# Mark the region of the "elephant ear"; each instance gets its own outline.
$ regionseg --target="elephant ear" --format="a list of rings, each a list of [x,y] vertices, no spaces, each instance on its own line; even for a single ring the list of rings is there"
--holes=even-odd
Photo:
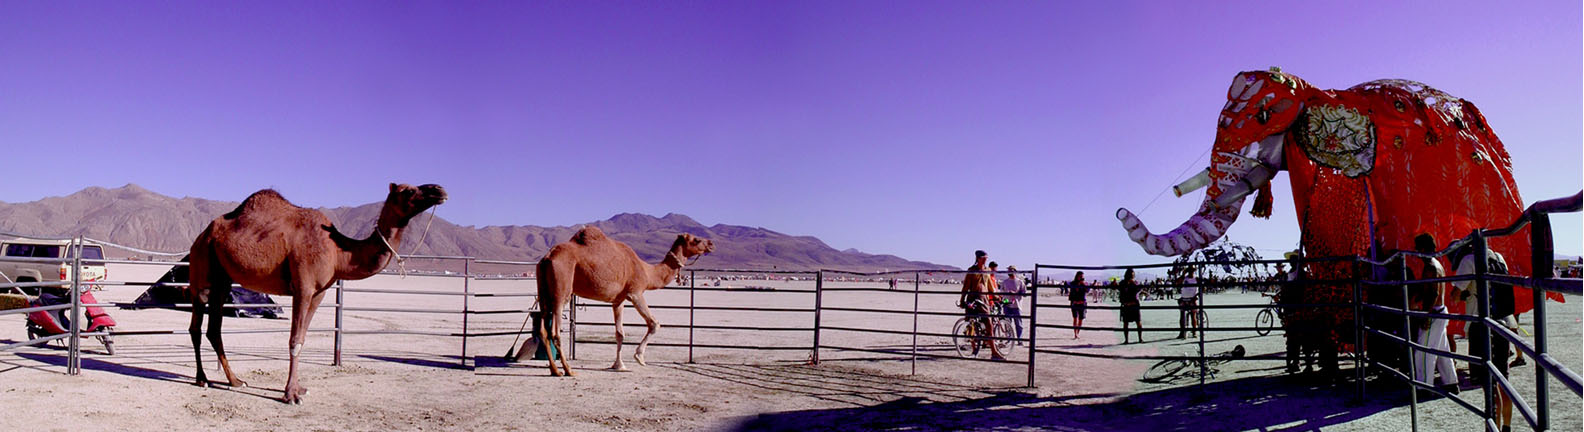
[[[1338,169],[1348,177],[1356,177],[1368,174],[1373,168],[1376,156],[1376,140],[1374,124],[1368,116],[1351,107],[1334,103],[1308,106],[1295,122],[1293,132],[1295,140],[1308,158],[1323,166]]]

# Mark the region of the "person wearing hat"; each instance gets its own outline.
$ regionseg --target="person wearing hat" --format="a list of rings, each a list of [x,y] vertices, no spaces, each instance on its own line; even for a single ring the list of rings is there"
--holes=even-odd
[[[987,337],[995,337],[994,326],[990,325],[987,314],[990,312],[991,290],[994,282],[992,277],[981,272],[986,270],[987,252],[978,249],[975,253],[975,263],[967,269],[970,273],[964,274],[962,291],[958,305],[964,309],[966,318],[980,320],[983,324],[981,328],[987,329]],[[975,355],[981,345],[988,345],[992,353],[992,360],[1001,361],[1005,359],[991,339],[986,339],[973,341]]]
[[[1023,328],[1021,322],[1020,304],[1026,293],[1026,287],[1017,272],[1016,267],[1008,265],[1007,269],[1008,275],[1000,285],[1000,293],[1005,294],[1001,296],[1003,303],[1003,312],[1011,320],[1015,327],[1017,337],[1021,340]],[[1022,341],[1018,340],[1017,344],[1022,346]]]

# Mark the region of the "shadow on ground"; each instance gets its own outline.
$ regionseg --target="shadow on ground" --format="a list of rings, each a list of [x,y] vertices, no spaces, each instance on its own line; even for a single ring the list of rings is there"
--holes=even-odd
[[[742,419],[726,429],[735,431],[786,430],[902,430],[912,431],[955,430],[1152,431],[1250,430],[1273,431],[1309,431],[1357,420],[1401,405],[1386,402],[1407,400],[1394,393],[1376,394],[1377,402],[1361,405],[1353,403],[1352,384],[1314,385],[1281,375],[1224,380],[1206,385],[1202,391],[1190,385],[1118,397],[1090,394],[1056,397],[1041,397],[1013,389],[979,389],[977,396],[968,390],[920,382],[921,389],[892,388],[885,401],[855,407],[770,413]],[[882,396],[861,388],[838,388],[828,385],[807,390],[812,397],[849,402]],[[777,374],[751,377],[739,372],[723,379],[769,388],[792,386]],[[961,398],[941,398],[938,393],[954,394]]]

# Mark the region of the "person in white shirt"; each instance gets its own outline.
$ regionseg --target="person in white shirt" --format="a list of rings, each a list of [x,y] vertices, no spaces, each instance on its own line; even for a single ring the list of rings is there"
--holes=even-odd
[[[1512,285],[1487,281],[1488,310],[1490,318],[1517,334],[1517,324],[1513,317],[1515,299]],[[1503,376],[1508,376],[1510,365],[1507,359],[1515,352],[1506,338],[1490,334],[1490,346],[1489,357],[1496,368]],[[1513,404],[1504,391],[1492,392],[1498,409],[1494,421],[1504,431],[1510,430]],[[1453,253],[1456,275],[1474,274],[1478,258],[1469,245]],[[1454,283],[1457,296],[1467,299],[1469,307],[1464,314],[1479,315],[1479,295],[1474,281],[1459,281]],[[1487,355],[1483,341],[1488,332],[1485,326],[1478,323],[1469,323],[1468,354],[1478,357]],[[1508,274],[1509,270],[1503,255],[1487,248],[1487,274]],[[1489,371],[1481,365],[1470,365],[1471,380],[1481,383],[1488,378]]]
[[[1202,325],[1196,312],[1198,308],[1197,303],[1200,290],[1198,286],[1198,282],[1193,276],[1186,276],[1179,287],[1178,298],[1180,317],[1179,321],[1180,331],[1177,339],[1184,339],[1187,334],[1195,333],[1187,330],[1191,321],[1196,332]]]
[[[1026,292],[1025,286],[1019,275],[1015,266],[1007,266],[1008,275],[1000,285],[1001,292],[1007,294],[1001,297],[1005,303],[1003,307],[1003,313],[1008,316],[1015,326],[1017,337],[1021,339],[1023,330],[1021,318],[1020,304]],[[1021,340],[1016,343],[1022,345]]]

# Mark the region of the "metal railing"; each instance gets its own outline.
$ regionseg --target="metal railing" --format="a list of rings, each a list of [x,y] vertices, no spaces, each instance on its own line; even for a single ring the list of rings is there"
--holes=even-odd
[[[1536,430],[1549,428],[1547,381],[1554,378],[1576,394],[1580,394],[1580,375],[1562,365],[1546,351],[1545,339],[1545,294],[1580,295],[1580,280],[1556,278],[1551,275],[1552,243],[1548,212],[1579,212],[1580,195],[1534,204],[1514,225],[1498,230],[1479,230],[1436,254],[1399,253],[1380,261],[1351,256],[1279,260],[1175,263],[1115,266],[1036,265],[1033,270],[1015,273],[1031,276],[1026,297],[1031,299],[1028,315],[1019,317],[1003,314],[986,315],[995,319],[1019,319],[1027,323],[1027,337],[979,336],[988,340],[1019,340],[1028,345],[1026,359],[998,362],[1026,367],[1027,386],[1035,387],[1038,354],[1129,360],[1176,360],[1199,362],[1199,388],[1205,388],[1209,355],[1205,354],[1206,332],[1246,332],[1261,329],[1241,326],[1166,327],[1139,328],[1084,326],[1082,330],[1163,332],[1191,330],[1197,333],[1197,355],[1121,355],[1039,346],[1040,329],[1074,329],[1068,325],[1040,323],[1041,311],[1072,308],[1071,304],[1041,301],[1041,290],[1067,287],[1041,277],[1051,271],[1102,271],[1238,265],[1295,264],[1342,263],[1378,267],[1413,256],[1441,256],[1465,244],[1473,244],[1482,258],[1474,275],[1419,280],[1385,281],[1356,278],[1335,280],[1263,281],[1176,283],[1139,283],[1140,289],[1197,287],[1203,290],[1236,287],[1268,287],[1285,284],[1354,286],[1351,302],[1330,304],[1255,304],[1205,305],[1201,294],[1192,307],[1201,310],[1256,309],[1352,309],[1359,398],[1364,397],[1366,368],[1374,367],[1409,383],[1411,388],[1439,392],[1394,369],[1368,357],[1364,348],[1368,335],[1404,345],[1406,353],[1426,352],[1490,366],[1489,349],[1478,357],[1437,350],[1412,342],[1407,326],[1402,331],[1371,328],[1362,318],[1368,313],[1386,313],[1409,317],[1465,320],[1491,329],[1486,333],[1506,339],[1521,352],[1536,359],[1537,409],[1519,398],[1509,379],[1489,366],[1490,378],[1485,381],[1486,405],[1484,410],[1453,397],[1461,406],[1487,419],[1487,428],[1494,428],[1491,392],[1495,389],[1510,395],[1516,407]],[[865,273],[835,270],[777,271],[739,269],[689,269],[686,286],[667,286],[667,291],[687,291],[687,304],[653,304],[651,310],[688,310],[687,324],[667,324],[665,328],[687,329],[686,343],[650,343],[657,347],[687,348],[687,362],[694,362],[696,349],[771,351],[809,351],[809,363],[820,363],[822,349],[891,355],[910,361],[915,374],[920,357],[981,361],[989,360],[919,352],[919,337],[949,337],[953,334],[919,330],[919,317],[964,315],[960,313],[920,310],[923,296],[962,295],[960,290],[923,290],[923,275],[990,273],[931,269]],[[473,280],[535,280],[531,277],[476,275],[472,265],[534,266],[535,262],[486,260],[471,257],[414,255],[406,258],[462,262],[461,274],[426,274],[421,277],[460,278],[461,290],[414,290],[379,288],[349,288],[337,282],[334,327],[309,330],[335,333],[334,364],[341,364],[345,335],[417,334],[461,338],[460,367],[469,367],[468,343],[471,339],[531,334],[525,328],[513,331],[474,331],[470,319],[473,315],[526,314],[538,308],[536,299],[526,308],[475,310],[472,298],[537,297],[536,288],[515,292],[474,292]],[[1365,286],[1403,286],[1420,282],[1475,281],[1482,301],[1477,315],[1432,314],[1370,303],[1361,296]],[[1532,346],[1489,319],[1487,284],[1493,282],[1533,288],[1536,343]],[[77,270],[68,285],[74,287],[71,304],[1,311],[5,314],[72,309],[72,333],[0,346],[0,352],[69,338],[67,372],[76,375],[80,369],[79,337],[101,335],[184,334],[186,329],[82,333],[80,319],[82,306],[125,307],[129,304],[82,304],[77,294],[84,284]],[[1530,277],[1489,275],[1483,261],[1485,238],[1516,233],[1529,224],[1535,260]],[[460,331],[367,330],[351,331],[345,328],[344,312],[360,312],[461,315]],[[739,275],[747,274],[813,278],[814,288],[761,290],[697,286],[700,274]],[[812,343],[805,346],[773,346],[697,341],[695,330],[758,332],[809,332]],[[461,297],[461,309],[426,308],[360,307],[346,304],[345,293]],[[699,322],[695,313],[705,311],[802,314],[812,321],[810,327],[749,326]],[[812,297],[813,307],[704,306],[696,301],[700,292],[748,296],[786,294]],[[911,309],[866,307],[828,303],[827,292],[883,292],[912,296]],[[831,344],[821,338],[827,332],[861,333],[912,337],[909,351]],[[879,317],[910,317],[911,330],[828,325],[825,321],[827,312]],[[614,344],[610,341],[578,339],[578,325],[616,328],[619,323],[578,319],[579,299],[572,298],[565,318],[570,321],[569,357],[576,359],[577,344]],[[827,281],[845,278],[872,279],[912,275],[912,290],[827,286]],[[187,263],[82,259],[80,249],[86,238],[73,239],[78,250],[73,259],[0,258],[0,261],[21,261],[77,265],[110,263],[179,266]],[[1282,353],[1250,354],[1238,360],[1290,360]],[[61,286],[68,282],[8,283],[0,287]],[[93,281],[104,286],[146,286],[152,283]],[[1139,306],[1140,310],[1178,310],[1179,306]],[[191,307],[187,304],[137,305],[141,307]],[[1121,306],[1087,305],[1088,309],[1115,310]],[[230,330],[227,334],[285,330]],[[1417,427],[1416,399],[1409,406]],[[1116,286],[1089,286],[1093,290],[1108,290]],[[251,304],[226,304],[230,307],[263,306]],[[623,322],[622,327],[643,325]]]
[[[81,322],[81,307],[82,267],[81,248],[84,241],[80,236],[72,238],[50,238],[44,240],[68,240],[66,247],[72,249],[69,258],[40,258],[0,257],[0,261],[46,264],[72,265],[70,281],[50,281],[18,282],[5,275],[5,282],[0,284],[0,290],[14,291],[26,295],[21,288],[70,287],[69,294],[70,302],[56,305],[28,307],[8,310],[0,310],[0,315],[19,314],[29,314],[37,312],[51,312],[71,309],[70,323],[65,334],[51,335],[19,342],[0,345],[0,352],[31,346],[35,346],[64,339],[68,347],[68,356],[66,367],[68,376],[80,374],[80,360],[79,341],[81,337],[102,335],[103,332],[83,332]]]
[[[1365,284],[1377,286],[1396,286],[1402,289],[1403,305],[1401,309],[1372,304],[1362,305],[1369,311],[1403,317],[1403,336],[1392,335],[1380,329],[1370,328],[1364,320],[1358,320],[1359,328],[1393,343],[1404,345],[1409,360],[1406,373],[1363,355],[1364,362],[1409,385],[1411,425],[1418,430],[1418,392],[1425,391],[1435,393],[1484,418],[1487,431],[1500,430],[1495,421],[1497,413],[1496,392],[1501,392],[1534,430],[1550,429],[1548,380],[1555,379],[1577,395],[1584,394],[1579,374],[1564,366],[1548,353],[1546,339],[1546,299],[1553,294],[1579,296],[1584,285],[1579,278],[1556,278],[1553,273],[1553,241],[1549,214],[1579,212],[1584,196],[1582,192],[1571,197],[1538,202],[1529,207],[1515,222],[1502,229],[1480,229],[1434,253],[1399,251],[1381,260],[1358,259],[1375,270],[1371,274],[1381,274],[1381,269],[1394,264],[1401,265],[1400,280],[1368,280]],[[1481,381],[1484,399],[1483,408],[1477,407],[1434,386],[1415,379],[1418,362],[1412,360],[1416,351],[1481,365],[1487,375]],[[1407,318],[1460,320],[1485,329],[1482,337],[1468,341],[1485,349],[1477,358],[1433,348],[1408,339],[1413,333]],[[1409,302],[1409,286],[1415,284],[1434,284],[1472,280],[1480,306],[1474,315],[1433,313],[1413,310]],[[1491,318],[1490,282],[1529,288],[1533,297],[1534,345],[1530,345],[1517,335]],[[1531,261],[1529,278],[1491,274],[1488,265],[1488,238],[1514,235],[1526,226],[1530,227]],[[1533,407],[1520,396],[1510,380],[1491,361],[1492,336],[1499,336],[1518,351],[1535,359],[1536,401]],[[1414,279],[1408,275],[1407,258],[1437,259],[1465,247],[1470,248],[1475,259],[1474,274]],[[1358,390],[1361,398],[1365,392],[1364,381],[1360,378]]]

